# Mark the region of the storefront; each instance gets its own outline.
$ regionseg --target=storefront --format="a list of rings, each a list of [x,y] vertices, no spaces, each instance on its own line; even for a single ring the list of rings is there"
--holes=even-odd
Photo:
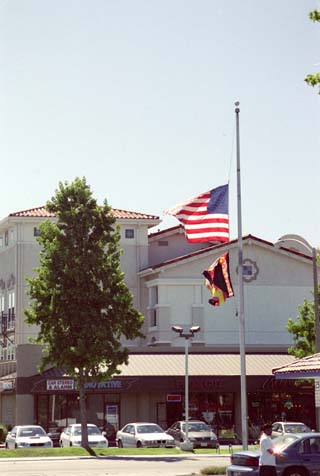
[[[177,420],[184,419],[185,401],[183,376],[145,376],[137,375],[129,377],[120,376],[111,381],[97,384],[92,382],[87,385],[86,392],[88,422],[96,424],[107,433],[108,438],[112,442],[118,429],[130,421],[155,421],[165,429]],[[271,376],[248,376],[247,381],[247,392],[249,439],[254,441],[259,435],[261,424],[267,421],[276,421],[281,419],[303,421],[315,429],[315,414],[314,391],[312,384],[296,385],[294,381],[284,380],[276,380]],[[241,434],[241,425],[240,376],[197,376],[189,375],[189,417],[203,420],[211,425],[220,440],[232,441]],[[27,381],[30,391],[34,398],[34,420],[47,429],[54,425],[62,428],[71,423],[80,421],[78,394],[73,379],[65,377],[57,369],[54,376],[45,373],[41,376],[34,376]]]
[[[86,387],[86,396],[88,421],[96,424],[107,433],[109,440],[113,441],[116,431],[128,422],[137,421],[147,421],[156,422],[166,429],[177,420],[184,418],[185,404],[185,354],[164,354],[129,354],[129,364],[121,367],[121,374],[110,381],[99,383],[89,382]],[[203,420],[212,426],[220,440],[233,441],[241,434],[241,400],[240,363],[238,354],[189,354],[189,417]],[[271,369],[293,359],[283,354],[247,354],[247,376],[246,380],[249,438],[253,439],[259,436],[261,424],[266,421],[276,421],[282,419],[292,419],[306,423],[315,429],[315,412],[314,389],[312,383],[296,385],[294,380],[278,380],[273,377]],[[16,399],[19,404],[19,413],[16,417],[12,416],[8,424],[18,424],[39,423],[47,430],[53,426],[62,428],[73,422],[80,422],[80,416],[78,394],[74,380],[66,376],[64,371],[52,368],[43,373],[25,377],[17,377],[15,388],[1,393],[9,393],[12,401]]]

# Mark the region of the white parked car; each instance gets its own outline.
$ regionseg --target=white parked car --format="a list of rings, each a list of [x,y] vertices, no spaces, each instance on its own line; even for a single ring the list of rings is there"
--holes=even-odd
[[[116,439],[117,445],[119,448],[128,447],[164,447],[166,448],[175,447],[174,438],[164,432],[164,431],[159,425],[152,423],[129,423],[116,433]]]
[[[22,448],[47,448],[53,447],[53,442],[42,427],[38,425],[17,425],[8,433],[5,442],[5,447],[9,449]]]
[[[71,424],[62,431],[60,438],[59,443],[61,447],[76,446],[81,446],[82,433],[81,432],[81,424]],[[92,424],[87,424],[88,432],[88,441],[90,447],[101,447],[108,448],[108,441],[101,431],[96,425]]]
[[[281,421],[279,422],[274,422],[272,425],[272,431],[271,438],[275,438],[282,435],[286,433],[307,433],[311,431],[311,430],[308,426],[301,422]]]

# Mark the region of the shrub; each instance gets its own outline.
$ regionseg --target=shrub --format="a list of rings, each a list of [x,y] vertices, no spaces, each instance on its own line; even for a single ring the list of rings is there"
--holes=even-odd
[[[226,467],[222,467],[210,466],[212,467],[208,467],[201,469],[201,474],[204,475],[225,475],[226,473]]]
[[[7,427],[4,424],[0,423],[0,443],[3,443],[5,441],[8,431]]]

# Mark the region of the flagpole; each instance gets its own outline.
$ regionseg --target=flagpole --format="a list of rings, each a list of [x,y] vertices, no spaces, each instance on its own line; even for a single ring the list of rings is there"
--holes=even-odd
[[[241,200],[241,187],[240,164],[240,146],[239,123],[240,103],[235,101],[236,125],[236,132],[237,178],[237,210],[238,232],[238,268],[239,290],[239,340],[240,350],[241,372],[241,376],[240,380],[241,384],[241,411],[242,433],[242,441],[243,449],[248,449],[248,432],[247,409],[246,375],[245,339],[245,327],[244,304],[243,272],[243,259],[242,236]]]

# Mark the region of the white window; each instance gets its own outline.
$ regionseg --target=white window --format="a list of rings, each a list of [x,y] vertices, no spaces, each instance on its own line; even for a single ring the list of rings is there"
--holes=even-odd
[[[162,241],[158,241],[158,246],[168,246],[169,244],[169,242],[165,240],[160,240]]]
[[[133,239],[134,237],[134,229],[125,229],[125,238],[128,239]]]
[[[149,310],[150,327],[156,327],[157,325],[157,311],[156,307],[158,303],[158,286],[154,286],[149,289],[150,296],[149,294],[150,303]]]
[[[10,338],[11,342],[8,342],[7,353],[7,360],[15,360],[15,347],[14,338]]]
[[[15,327],[15,293],[16,292],[12,291],[8,293],[8,313],[7,324],[8,330],[13,330]]]

